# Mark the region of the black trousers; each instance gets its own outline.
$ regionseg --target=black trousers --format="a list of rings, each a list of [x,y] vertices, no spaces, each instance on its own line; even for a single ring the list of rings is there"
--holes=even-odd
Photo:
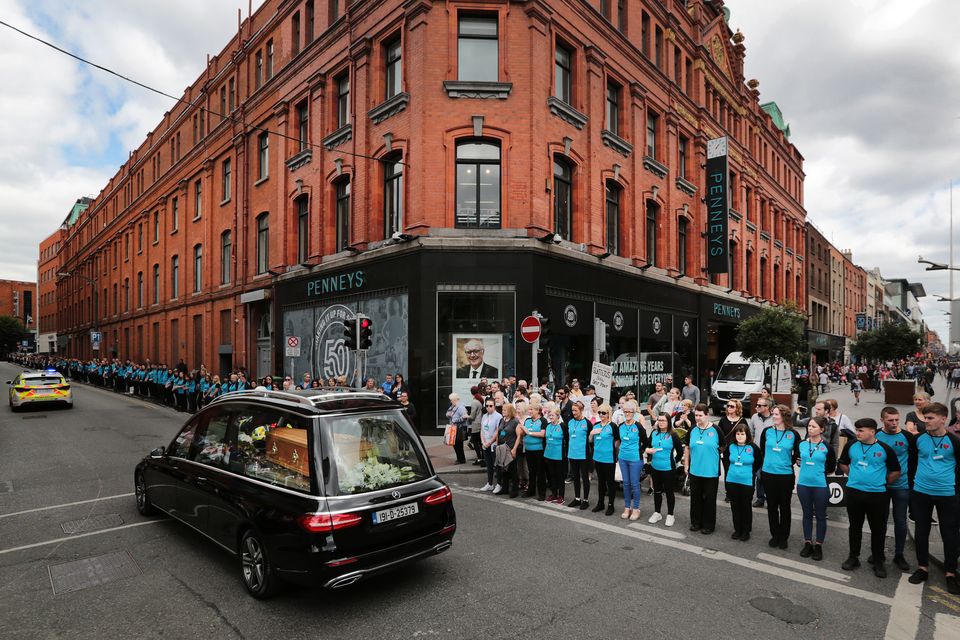
[[[528,470],[529,479],[527,493],[529,495],[535,495],[542,500],[546,498],[546,476],[542,449],[533,451],[527,450],[525,454]]]
[[[604,504],[606,496],[609,496],[608,506],[612,508],[614,504],[616,493],[615,470],[615,463],[594,462],[597,474],[598,484],[598,505]]]
[[[702,477],[690,474],[690,510],[691,526],[706,530],[714,530],[716,525],[716,500],[719,483],[719,477]]]
[[[794,474],[773,474],[762,472],[762,478],[766,499],[769,526],[772,537],[778,540],[785,540],[789,539],[791,527],[791,504],[794,481]]]
[[[464,442],[464,434],[463,432],[465,427],[461,426],[457,426],[457,433],[453,447],[456,457],[457,462],[462,463],[466,461],[463,444]]]
[[[517,464],[517,459],[504,468],[498,468],[497,472],[498,476],[497,482],[501,485],[501,492],[508,493],[512,497],[516,497],[519,493],[519,482]]]
[[[549,490],[551,495],[562,498],[564,497],[565,487],[565,459],[555,460],[545,458],[544,461]]]
[[[752,485],[746,485],[737,483],[725,482],[726,493],[730,500],[734,531],[742,535],[751,533],[752,529],[752,501],[754,489]]]
[[[932,514],[935,506],[944,548],[944,571],[956,573],[958,566],[958,552],[960,552],[960,533],[957,528],[960,524],[960,499],[957,495],[949,496],[934,496],[912,490],[911,495],[912,509],[916,526],[914,535],[918,565],[925,567],[929,567],[929,538],[932,522]]]
[[[888,492],[866,492],[855,489],[848,486],[845,491],[847,512],[849,521],[849,556],[854,557],[859,556],[861,549],[863,525],[865,518],[869,524],[871,533],[871,552],[875,562],[881,562],[885,559],[884,546],[887,524],[887,511],[890,498]]]
[[[667,511],[668,515],[673,515],[675,506],[675,497],[674,490],[676,479],[676,470],[662,471],[653,469],[652,478],[654,493],[654,511],[658,513],[661,511],[663,496],[666,495]]]
[[[591,462],[588,460],[569,459],[570,473],[573,483],[575,497],[578,499],[582,497],[584,501],[588,501],[590,489],[590,476]],[[582,495],[581,492],[581,484],[582,486]]]

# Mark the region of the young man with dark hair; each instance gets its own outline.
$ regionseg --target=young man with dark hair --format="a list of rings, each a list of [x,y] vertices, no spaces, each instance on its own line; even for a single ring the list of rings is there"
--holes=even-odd
[[[895,543],[894,564],[902,571],[909,571],[910,568],[903,555],[907,532],[907,515],[910,498],[909,476],[907,472],[911,465],[909,461],[915,435],[902,429],[899,424],[900,416],[899,412],[895,407],[887,406],[881,410],[881,430],[877,432],[877,439],[891,448],[896,454],[901,470],[901,475],[889,488],[890,499],[892,503]]]
[[[960,446],[960,437],[946,431],[948,409],[944,404],[933,402],[925,405],[921,410],[926,429],[913,440],[911,467],[912,474],[911,509],[916,523],[915,540],[918,568],[908,580],[916,585],[927,580],[929,572],[929,539],[933,511],[935,507],[944,549],[944,568],[947,589],[952,594],[960,594],[960,585],[956,576],[958,557],[960,550],[960,498],[957,490],[960,485],[960,467],[957,451]]]

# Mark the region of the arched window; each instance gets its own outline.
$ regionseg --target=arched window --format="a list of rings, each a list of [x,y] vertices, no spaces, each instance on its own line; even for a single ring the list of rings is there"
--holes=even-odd
[[[456,150],[456,172],[457,178],[455,224],[456,228],[499,228],[501,224],[501,191],[500,148],[498,144],[482,140],[466,140],[458,143]]]
[[[622,189],[617,182],[607,179],[605,192],[606,208],[606,250],[612,255],[620,255],[620,216]]]
[[[350,232],[351,188],[349,177],[345,177],[335,183],[336,203],[335,202],[336,220],[336,251],[344,251],[349,245]]]
[[[657,243],[660,207],[654,200],[646,200],[646,256],[648,265],[653,266],[658,266]]]
[[[269,268],[269,213],[262,213],[257,219],[257,254],[257,274],[262,274],[267,272]]]
[[[573,172],[573,168],[570,162],[561,156],[556,155],[553,163],[554,177],[554,232],[566,240],[572,241]]]
[[[403,218],[403,172],[402,155],[398,153],[391,155],[384,159],[383,165],[384,169],[384,184],[383,189],[384,205],[385,239],[389,239],[394,233],[402,232],[404,227]]]

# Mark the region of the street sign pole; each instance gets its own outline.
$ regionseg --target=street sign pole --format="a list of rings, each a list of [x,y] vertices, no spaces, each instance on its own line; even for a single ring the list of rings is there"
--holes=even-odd
[[[532,345],[532,375],[531,373],[532,381],[532,388],[538,388],[538,357],[540,342],[539,336],[536,341]]]

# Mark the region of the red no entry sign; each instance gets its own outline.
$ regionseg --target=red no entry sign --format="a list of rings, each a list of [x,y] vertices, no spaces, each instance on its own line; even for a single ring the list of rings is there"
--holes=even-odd
[[[287,343],[289,347],[294,348],[299,346],[299,337],[295,336],[291,336],[287,338]]]
[[[539,319],[535,316],[528,316],[521,321],[520,329],[521,337],[526,342],[531,344],[537,341],[541,332],[541,325]]]

